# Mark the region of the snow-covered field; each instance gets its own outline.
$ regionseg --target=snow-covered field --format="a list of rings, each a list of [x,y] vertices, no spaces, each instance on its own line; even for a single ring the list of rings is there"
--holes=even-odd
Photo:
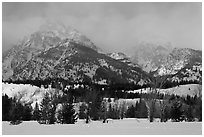
[[[83,120],[79,120],[77,123],[72,125],[68,124],[42,125],[39,124],[35,121],[24,122],[19,125],[9,125],[9,122],[3,122],[2,125],[2,134],[5,135],[201,135],[202,133],[202,123],[200,122],[168,122],[164,123],[156,122],[150,123],[145,119],[136,119],[132,119],[114,120],[108,123],[103,123],[100,121],[93,121],[89,124],[85,124]]]
[[[179,88],[178,86],[176,87],[166,89],[162,89],[158,90],[160,93],[169,94],[173,94],[181,96],[185,96],[189,95],[192,96],[196,96],[194,95],[200,96],[201,93],[202,95],[202,85],[196,84],[188,84],[184,85],[179,85]],[[126,92],[139,93],[148,93],[152,92],[150,90],[150,88],[145,88],[147,89],[141,89],[130,91],[132,90],[128,91]]]
[[[189,84],[185,85],[181,85],[178,87],[179,86],[175,87],[166,89],[161,89],[160,92],[162,93],[171,94],[175,94],[181,96],[188,96],[186,95],[195,96],[195,95],[200,96],[202,93],[202,85],[196,84]]]

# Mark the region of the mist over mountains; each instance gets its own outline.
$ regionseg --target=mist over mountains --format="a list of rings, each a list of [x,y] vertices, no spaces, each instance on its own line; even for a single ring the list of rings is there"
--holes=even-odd
[[[37,79],[56,78],[60,78],[76,82],[83,82],[85,81],[102,84],[119,83],[130,83],[141,84],[148,83],[149,80],[148,73],[154,72],[154,75],[173,75],[179,81],[180,76],[185,74],[186,79],[196,80],[200,80],[201,76],[202,51],[185,48],[174,48],[168,43],[165,45],[157,45],[149,43],[142,43],[133,51],[134,53],[132,56],[121,53],[106,53],[99,48],[87,37],[71,27],[66,27],[61,24],[55,24],[49,23],[41,26],[39,30],[28,36],[14,46],[14,47],[3,54],[3,66],[2,64],[3,73],[2,77],[4,81],[11,80],[25,80],[29,79],[33,80]],[[182,71],[186,71],[187,67],[191,72],[187,77],[187,72],[180,72]],[[179,71],[179,76],[175,76]],[[192,78],[195,73],[196,76]]]

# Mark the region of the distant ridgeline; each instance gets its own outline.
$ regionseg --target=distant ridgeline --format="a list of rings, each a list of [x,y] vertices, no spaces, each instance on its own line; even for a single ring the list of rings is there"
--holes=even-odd
[[[51,84],[53,86],[57,84],[55,82],[62,83],[64,87],[65,85],[82,83],[86,85],[98,85],[127,90],[137,89],[146,87],[150,87],[154,84],[156,88],[168,88],[185,84],[202,84],[202,51],[185,48],[181,49],[173,48],[169,45],[164,45],[164,46],[145,43],[140,44],[135,52],[135,55],[129,57],[122,53],[103,53],[89,38],[72,28],[57,24],[45,24],[40,29],[24,39],[9,50],[3,53],[2,61],[2,78],[3,82],[29,84],[39,86],[43,85],[46,87]]]

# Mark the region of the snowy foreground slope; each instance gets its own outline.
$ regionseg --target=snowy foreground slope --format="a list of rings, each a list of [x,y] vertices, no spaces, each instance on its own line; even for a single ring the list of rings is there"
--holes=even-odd
[[[42,125],[38,124],[36,121],[24,122],[19,125],[13,126],[14,125],[9,125],[9,122],[3,122],[2,125],[2,134],[5,135],[201,135],[202,133],[202,123],[200,122],[168,122],[164,123],[158,122],[149,123],[146,119],[124,119],[122,120],[113,120],[112,122],[108,123],[103,123],[100,121],[93,121],[89,124],[85,124],[83,120],[79,120],[76,124],[70,125],[72,124],[68,124]]]
[[[29,84],[14,84],[2,83],[2,93],[3,95],[6,94],[9,96],[7,97],[11,97],[14,98],[15,96],[17,100],[18,98],[20,102],[25,103],[31,103],[31,106],[34,108],[36,101],[39,105],[40,103],[41,102],[43,98],[45,93],[48,92],[54,92],[55,90],[56,89],[48,88],[47,89],[36,87],[37,86],[33,86]],[[62,93],[61,91],[60,94]]]

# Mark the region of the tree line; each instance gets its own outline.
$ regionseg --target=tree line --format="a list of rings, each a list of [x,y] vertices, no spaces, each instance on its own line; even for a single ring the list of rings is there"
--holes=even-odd
[[[117,91],[113,92],[106,90],[104,93],[104,90],[98,90],[92,87],[93,88],[64,89],[62,94],[59,93],[60,89],[55,89],[55,92],[46,92],[41,103],[40,104],[36,103],[34,108],[31,107],[31,104],[22,104],[19,99],[15,98],[10,98],[5,94],[2,98],[2,117],[3,121],[11,121],[12,124],[17,124],[21,122],[21,121],[36,120],[41,124],[52,124],[56,123],[67,124],[74,124],[78,118],[85,119],[85,122],[88,123],[92,120],[101,120],[105,123],[108,118],[114,119],[133,118],[149,118],[150,122],[153,122],[154,118],[160,118],[161,122],[165,122],[170,119],[174,121],[180,121],[184,120],[189,121],[194,121],[196,118],[198,121],[202,121],[202,97],[197,95],[193,97],[189,96],[185,97],[181,97],[173,94],[169,95],[156,92],[146,93],[135,93],[135,96],[130,98],[137,98],[140,100],[128,107],[125,103],[119,105],[118,101],[122,98],[127,99],[128,95],[130,96],[134,94],[121,91]],[[77,113],[75,109],[77,102],[78,104],[83,103],[79,107],[79,112]],[[105,100],[106,97],[109,100]]]
[[[96,83],[90,82],[92,81],[88,82],[84,81],[85,82],[72,82],[68,80],[66,80],[62,78],[47,78],[43,80],[41,79],[36,78],[35,80],[22,80],[18,79],[14,81],[11,79],[9,79],[5,81],[2,82],[4,82],[16,84],[30,84],[35,86],[40,87],[43,85],[46,89],[50,84],[52,88],[61,88],[66,86],[67,85],[73,85],[75,84],[86,85],[90,87],[95,86],[93,87],[101,88],[105,88],[109,90],[136,90],[140,89],[151,88],[151,83],[152,82],[141,85],[133,83],[114,83],[107,85],[101,85]],[[193,84],[200,84],[202,83],[198,80],[183,80],[177,81],[165,80],[161,87],[159,86],[162,84],[156,84],[156,88],[161,88],[163,89],[175,87],[180,85]],[[60,82],[60,86],[59,84]]]

